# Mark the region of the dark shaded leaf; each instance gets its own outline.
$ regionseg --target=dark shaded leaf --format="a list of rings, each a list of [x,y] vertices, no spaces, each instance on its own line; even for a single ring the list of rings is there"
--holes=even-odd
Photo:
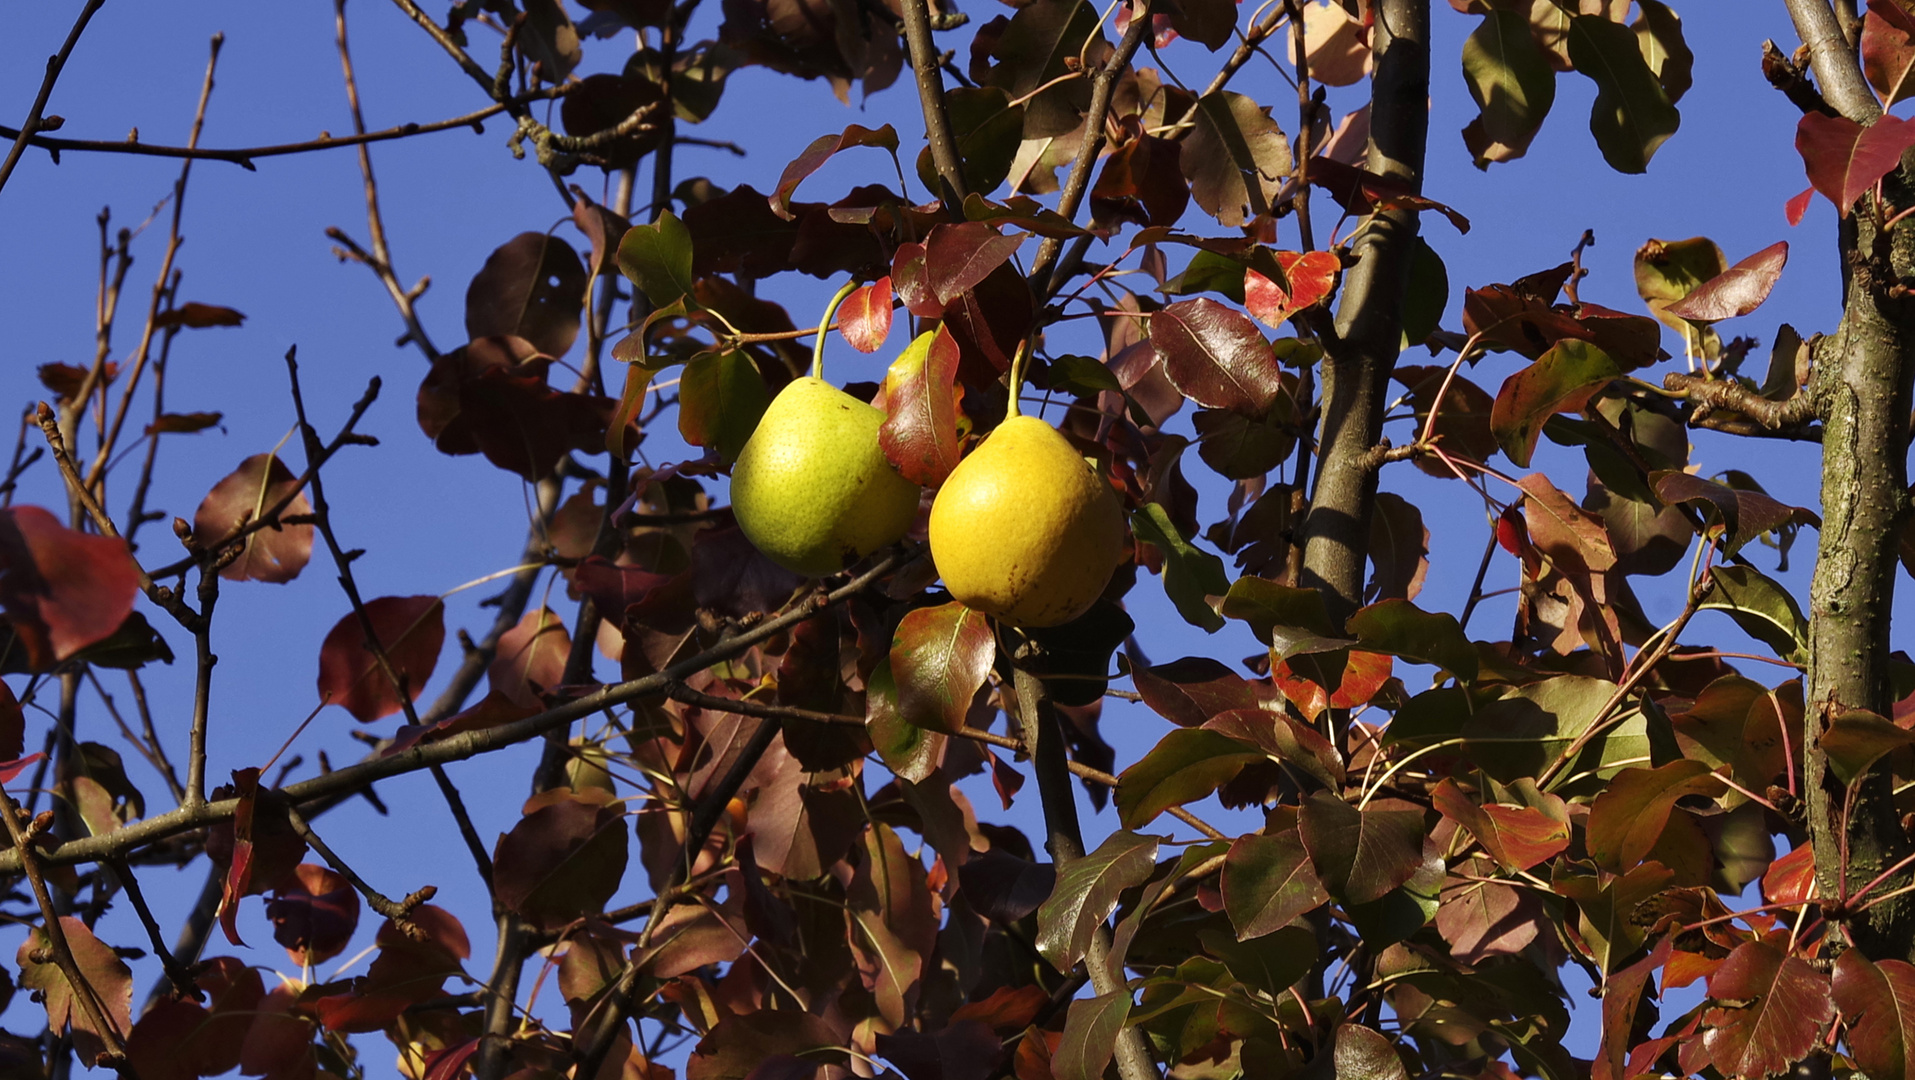
[[[204,1006],[191,1000],[164,998],[143,1015],[127,1041],[127,1057],[141,1080],[185,1080],[228,1072],[241,1064],[242,1048],[265,993],[260,973],[229,956],[209,960],[194,981],[208,997]]]
[[[526,816],[498,841],[493,854],[497,900],[535,926],[554,930],[583,914],[598,912],[617,889],[627,864],[629,841],[622,808],[607,793],[594,790],[576,793],[563,787],[535,797],[527,803]]]
[[[1747,633],[1767,645],[1782,659],[1798,662],[1804,660],[1808,631],[1807,622],[1793,598],[1782,586],[1749,566],[1718,566],[1711,570],[1712,587],[1699,606],[1703,609],[1724,611]]]
[[[1150,752],[1120,775],[1116,798],[1120,819],[1125,828],[1135,829],[1145,826],[1165,810],[1203,799],[1237,775],[1244,766],[1263,759],[1262,752],[1214,731],[1201,728],[1179,728],[1168,733]]]
[[[1596,82],[1598,91],[1591,113],[1590,129],[1606,161],[1620,173],[1643,173],[1659,146],[1676,132],[1681,116],[1643,55],[1636,33],[1628,27],[1598,15],[1577,15],[1571,19],[1567,42],[1569,54],[1576,69]]]
[[[182,414],[166,413],[144,427],[144,434],[149,436],[160,434],[197,433],[220,424],[224,414],[217,412],[195,412]]]
[[[43,671],[94,643],[110,638],[126,622],[139,591],[139,573],[124,540],[81,533],[62,526],[50,512],[37,506],[18,506],[0,511],[0,603],[33,670]]]
[[[1478,167],[1523,156],[1554,103],[1556,77],[1547,56],[1530,32],[1529,19],[1521,11],[1492,8],[1463,45],[1462,63],[1465,80],[1480,112],[1463,130],[1463,138]]]
[[[1274,835],[1245,835],[1233,841],[1221,875],[1223,903],[1240,942],[1273,933],[1329,900],[1298,834],[1292,830]]]
[[[266,913],[274,928],[274,940],[287,950],[294,962],[304,967],[314,967],[341,954],[358,926],[360,903],[357,890],[342,876],[326,867],[302,863],[291,876],[279,885],[266,906]]]
[[[1376,901],[1415,876],[1421,865],[1425,831],[1421,813],[1401,809],[1367,808],[1359,810],[1330,793],[1318,792],[1300,806],[1299,833],[1324,886],[1331,894],[1355,905]]]
[[[1655,769],[1629,768],[1621,770],[1595,799],[1586,822],[1586,842],[1589,855],[1600,868],[1623,874],[1645,859],[1660,840],[1678,800],[1691,795],[1713,797],[1725,791],[1725,785],[1700,761],[1683,759]]]
[[[1180,163],[1197,204],[1226,228],[1237,228],[1254,216],[1269,213],[1271,200],[1294,165],[1289,143],[1267,109],[1246,95],[1220,90],[1200,97],[1193,111],[1194,126],[1183,142]]]
[[[840,135],[824,135],[816,139],[795,159],[786,166],[769,200],[772,212],[788,222],[797,216],[791,212],[790,197],[802,181],[820,168],[835,154],[846,149],[858,147],[879,147],[891,153],[895,165],[898,142],[896,130],[888,123],[875,130],[852,123]]]
[[[1388,599],[1369,605],[1351,616],[1348,627],[1366,650],[1389,654],[1406,660],[1438,666],[1465,681],[1473,681],[1478,674],[1479,659],[1475,649],[1453,616],[1446,613],[1427,613],[1405,600]]]
[[[194,515],[193,541],[204,551],[216,551],[240,530],[291,494],[282,516],[311,515],[314,508],[303,493],[297,491],[298,480],[274,454],[258,454],[247,458],[236,470],[217,483],[200,504]],[[314,526],[310,524],[277,525],[254,532],[244,539],[242,554],[219,570],[219,576],[227,580],[284,583],[298,576],[309,561],[313,544]]]
[[[87,990],[73,987],[52,957],[50,940],[43,928],[34,927],[20,946],[16,959],[20,971],[19,984],[43,998],[49,1029],[55,1033],[70,1033],[80,1060],[89,1067],[109,1048],[104,1032],[94,1030],[86,1010],[74,996]],[[131,1030],[132,972],[111,947],[100,941],[80,918],[63,915],[59,925],[77,967],[102,1008],[106,1022],[121,1039]]]
[[[231,308],[193,301],[189,301],[157,314],[154,324],[156,329],[165,329],[173,327],[198,328],[225,327],[237,327],[242,325],[247,316]]]
[[[539,232],[523,232],[494,251],[469,284],[465,300],[465,324],[468,338],[519,337],[531,343],[539,352],[552,357],[562,357],[577,338],[588,276],[575,250],[565,240]]]

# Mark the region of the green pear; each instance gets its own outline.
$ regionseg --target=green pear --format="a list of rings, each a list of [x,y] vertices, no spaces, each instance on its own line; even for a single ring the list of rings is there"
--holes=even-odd
[[[916,519],[920,489],[900,475],[885,458],[877,439],[885,413],[816,377],[803,377],[788,384],[770,404],[737,459],[732,475],[731,494],[735,518],[747,538],[773,562],[806,576],[825,576],[842,570],[847,563],[900,540]]]

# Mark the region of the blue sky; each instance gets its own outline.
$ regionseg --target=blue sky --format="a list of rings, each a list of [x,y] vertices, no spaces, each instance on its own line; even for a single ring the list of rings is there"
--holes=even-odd
[[[362,427],[383,444],[342,454],[327,475],[341,542],[369,550],[355,568],[365,596],[439,592],[512,565],[525,533],[525,497],[517,477],[435,452],[415,425],[411,400],[425,367],[417,352],[393,347],[401,325],[380,286],[364,268],[335,258],[326,227],[366,237],[356,155],[337,151],[260,161],[257,173],[213,161],[195,165],[185,204],[182,297],[244,311],[244,328],[190,331],[175,345],[168,408],[224,412],[221,429],[166,441],[152,505],[188,518],[208,488],[247,456],[275,448],[293,424],[282,354],[296,344],[315,423],[330,432],[375,374],[386,388]],[[1446,262],[1453,291],[1445,326],[1456,328],[1462,288],[1506,280],[1562,262],[1585,228],[1595,230],[1584,299],[1636,312],[1630,257],[1644,239],[1710,235],[1734,261],[1781,238],[1792,242],[1791,263],[1765,308],[1723,329],[1769,341],[1784,320],[1805,333],[1832,330],[1839,314],[1832,206],[1818,198],[1800,228],[1787,226],[1781,204],[1807,184],[1792,142],[1797,113],[1762,80],[1757,59],[1765,36],[1790,49],[1795,40],[1781,3],[1679,3],[1698,65],[1681,126],[1643,176],[1621,177],[1605,167],[1586,129],[1593,87],[1579,75],[1562,76],[1554,111],[1526,159],[1477,172],[1457,132],[1474,114],[1456,58],[1476,20],[1437,5],[1427,194],[1456,208],[1474,223],[1467,236],[1431,215],[1423,232]],[[350,131],[328,2],[108,4],[80,44],[50,104],[71,137],[184,142],[213,32],[227,35],[202,145],[234,148]],[[169,192],[179,166],[157,158],[29,152],[0,197],[0,308],[9,317],[0,399],[22,407],[45,396],[33,373],[43,362],[88,363],[93,353],[97,213],[110,206],[115,226],[137,227]],[[508,158],[505,123],[494,118],[482,136],[460,129],[373,148],[395,264],[403,281],[432,276],[420,315],[442,349],[461,342],[464,286],[493,248],[520,231],[550,229],[566,212],[537,166]],[[293,584],[229,586],[220,599],[210,777],[265,761],[313,708],[318,643],[347,607],[322,558]],[[923,126],[908,81],[847,108],[824,86],[748,69],[734,75],[715,118],[692,133],[745,146],[744,160],[701,146],[678,150],[676,174],[770,190],[784,165],[817,135],[854,123],[893,122],[914,155]],[[475,975],[489,968],[491,920],[474,874],[430,779],[410,776],[381,787],[391,818],[355,801],[321,820],[317,829],[374,884],[396,896],[431,881],[472,933]],[[466,77],[391,5],[360,0],[348,6],[362,98],[370,128],[462,115],[486,103]],[[1486,534],[1480,506],[1460,485],[1429,480],[1404,465],[1389,470],[1383,484],[1421,504],[1433,537],[1425,607],[1460,605]],[[14,12],[0,75],[0,122],[18,124],[78,4],[26,5]],[[1747,468],[1784,501],[1815,506],[1814,448],[1729,443],[1704,434],[1695,441],[1704,473]],[[1180,620],[1152,581],[1131,595],[1141,643],[1154,661],[1201,653],[1234,660],[1260,648],[1238,624],[1210,637]],[[488,841],[516,821],[537,748],[520,748],[452,768]],[[130,352],[165,243],[163,214],[138,237],[113,355]],[[183,760],[192,671],[184,661],[149,678],[170,749]],[[328,708],[294,745],[311,770],[321,749],[342,764],[362,754],[350,716]],[[1143,709],[1113,701],[1103,723],[1123,766],[1169,728]],[[202,867],[142,873],[162,926],[176,926],[198,889]],[[813,196],[869,179],[895,183],[888,160],[865,150],[836,159],[801,189]],[[1273,102],[1285,130],[1295,129],[1291,91],[1263,61],[1253,61],[1234,88]],[[802,278],[763,286],[804,326],[835,285]],[[241,916],[248,961],[290,970],[254,900]],[[833,380],[877,379],[886,361],[833,345]],[[1186,83],[1206,80],[1218,58],[1180,42],[1163,54]],[[1580,495],[1581,457],[1545,443],[1536,465]],[[1680,609],[1680,582],[1638,584],[1652,620]],[[451,600],[447,624],[482,630],[481,588]],[[63,498],[44,465],[28,476],[20,500],[58,507]],[[1471,627],[1477,637],[1507,637],[1508,600],[1486,604]],[[668,422],[643,445],[653,462],[677,460],[686,453]],[[151,565],[178,557],[164,524],[144,532],[142,558]],[[588,42],[587,71],[617,67],[627,41]],[[118,910],[102,926],[109,941],[144,943],[130,916]],[[1515,364],[1492,356],[1472,374],[1491,393]],[[37,1030],[37,1007],[21,997],[4,1020],[13,1031]],[[1804,597],[1813,536],[1804,535],[1788,582]],[[112,743],[105,714],[89,704],[79,736]],[[1223,516],[1220,482],[1200,486],[1205,523]],[[1728,636],[1728,620],[1705,613],[1693,635]],[[1490,586],[1515,585],[1515,563],[1499,555]],[[389,1051],[377,1040],[366,1058],[373,1076],[389,1068]],[[693,22],[693,38],[716,34],[715,3]],[[1001,818],[988,787],[971,786],[983,816]],[[598,173],[583,169],[571,180],[600,198]],[[974,26],[1004,9],[969,0]],[[1010,818],[1030,826],[1037,810],[1028,796]],[[155,618],[183,657],[191,641]],[[1348,89],[1330,95],[1338,114],[1357,102]],[[1092,845],[1114,822],[1086,819]],[[155,812],[164,788],[140,776]],[[144,996],[153,968],[143,963],[136,997]],[[131,475],[110,490],[123,507]]]

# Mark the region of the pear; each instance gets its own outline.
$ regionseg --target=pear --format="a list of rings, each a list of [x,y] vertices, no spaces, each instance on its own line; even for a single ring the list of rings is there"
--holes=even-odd
[[[1044,627],[1066,623],[1084,613],[1102,593],[1126,550],[1122,509],[1114,493],[1057,429],[1033,417],[1011,416],[953,470],[936,496],[928,524],[931,554],[948,590],[961,604],[1017,626]]]
[[[889,464],[878,444],[878,432],[886,414],[816,377],[803,377],[788,384],[769,405],[735,463],[730,487],[734,514],[743,534],[765,555],[783,567],[810,577],[838,573],[847,563],[900,540],[916,519],[920,490]]]

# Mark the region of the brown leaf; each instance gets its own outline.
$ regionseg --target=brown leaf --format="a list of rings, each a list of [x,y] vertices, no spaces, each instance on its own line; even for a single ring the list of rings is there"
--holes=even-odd
[[[206,1005],[183,999],[164,998],[142,1016],[127,1042],[127,1056],[140,1080],[186,1080],[228,1072],[241,1064],[242,1048],[265,993],[260,973],[232,957],[220,957],[209,960],[194,981],[207,995]]]
[[[298,485],[298,479],[274,454],[259,454],[246,458],[237,469],[214,486],[195,511],[193,539],[206,552],[224,547],[242,528],[258,520],[290,495],[291,499],[279,517],[313,514],[314,508]],[[313,524],[280,524],[276,523],[245,536],[242,553],[218,572],[227,580],[284,583],[296,578],[310,560],[314,535]]]
[[[188,328],[233,327],[241,326],[247,316],[231,308],[190,301],[160,313],[155,320],[155,328],[162,329],[178,326]]]
[[[349,612],[331,629],[321,647],[318,690],[322,703],[341,705],[363,724],[401,710],[400,693],[368,647],[365,627],[357,613]],[[434,596],[379,597],[364,604],[365,615],[408,699],[418,697],[436,666],[445,637],[443,604]]]
[[[1766,1077],[1781,1073],[1810,1053],[1835,1015],[1828,979],[1802,960],[1786,954],[1777,942],[1758,940],[1739,945],[1709,980],[1710,1007],[1703,1014],[1704,1023],[1711,1025],[1703,1039],[1714,1066],[1725,1075],[1735,1077]]]
[[[17,956],[21,986],[42,995],[49,1029],[56,1033],[70,1032],[81,1061],[90,1067],[109,1047],[105,1032],[96,1030],[85,1007],[80,1004],[75,994],[90,992],[119,1042],[131,1029],[132,972],[111,947],[100,941],[80,918],[63,915],[59,925],[86,987],[73,987],[52,957],[51,942],[44,929],[35,927],[21,944]]]
[[[274,940],[285,948],[292,959],[303,967],[313,967],[335,957],[344,950],[357,926],[360,912],[359,894],[345,878],[328,868],[313,864],[301,864],[291,876],[278,887],[266,906],[267,917],[274,924]]]
[[[183,433],[195,433],[219,425],[224,415],[218,412],[194,412],[182,414],[169,413],[163,414],[145,426],[144,433],[149,436],[160,434]]]
[[[542,605],[538,610],[527,612],[514,627],[500,638],[495,656],[488,670],[490,688],[513,703],[525,707],[540,707],[541,695],[551,693],[561,684],[571,647],[570,637],[562,618]]]
[[[1163,359],[1165,373],[1180,392],[1206,407],[1230,410],[1254,419],[1267,414],[1283,388],[1281,370],[1269,344],[1250,320],[1240,312],[1206,298],[1180,301],[1152,314],[1149,323],[1151,344]]]
[[[621,805],[611,801],[609,793],[594,791],[576,793],[563,787],[535,797],[526,804],[526,816],[498,841],[494,854],[494,877],[499,902],[536,926],[554,930],[583,914],[602,911],[605,902],[616,892],[626,867],[630,842]]]
[[[552,390],[545,381],[551,360],[529,342],[515,337],[480,338],[440,357],[420,385],[417,414],[420,426],[441,452],[454,456],[481,453],[494,465],[535,481],[549,476],[567,452],[597,453],[606,447],[606,430],[617,404],[614,400]]]
[[[564,239],[538,232],[524,232],[495,250],[472,280],[466,294],[465,325],[469,338],[518,337],[530,342],[540,353],[553,357],[563,356],[577,337],[588,277],[574,249]]]

